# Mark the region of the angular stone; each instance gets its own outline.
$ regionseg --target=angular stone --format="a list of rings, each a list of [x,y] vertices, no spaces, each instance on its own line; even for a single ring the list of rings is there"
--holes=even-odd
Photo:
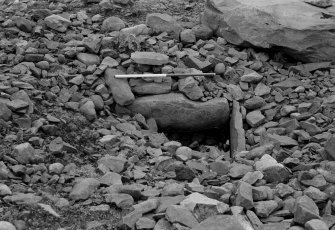
[[[296,199],[294,207],[294,219],[293,219],[295,222],[300,224],[303,225],[308,221],[314,219],[320,219],[319,212],[319,210],[317,206],[312,199],[307,196],[301,196]]]
[[[200,99],[200,98],[204,96],[202,91],[200,87],[197,85],[199,84],[194,78],[190,76],[179,80],[178,83],[178,88],[180,92],[181,92],[190,99],[195,101]]]
[[[0,101],[0,119],[2,119],[5,121],[11,120],[10,119],[12,115],[12,112],[7,106],[5,103],[1,103]]]
[[[93,178],[86,178],[76,183],[69,195],[69,198],[75,201],[80,200],[84,200],[90,197],[96,190],[99,187],[100,183],[97,179]]]
[[[222,98],[218,98],[205,102],[197,102],[191,101],[181,94],[171,93],[169,94],[141,97],[136,99],[133,104],[127,106],[132,115],[139,113],[148,119],[149,118],[154,118],[160,128],[169,128],[183,130],[199,130],[217,127],[223,127],[228,120],[229,112],[228,100]]]
[[[328,226],[324,221],[316,219],[312,219],[314,220],[309,220],[309,221],[305,223],[305,229],[308,230],[329,230]]]
[[[275,210],[278,206],[277,202],[273,200],[270,200],[266,201],[262,201],[256,202],[255,201],[254,206],[256,213],[259,217],[266,218]]]
[[[190,228],[191,228],[195,227],[198,223],[198,221],[197,220],[189,210],[181,206],[175,205],[171,205],[173,206],[169,206],[166,211],[166,219],[172,223],[178,223],[186,226]]]
[[[119,79],[115,78],[115,75],[119,74],[123,74],[123,72],[119,70],[115,69],[107,68],[105,71],[104,77],[107,85],[108,85],[112,93],[114,100],[120,105],[128,105],[132,103],[135,99],[135,97],[131,90],[131,89],[128,83],[127,79]]]
[[[282,51],[301,61],[306,62],[335,61],[335,44],[335,40],[330,31],[334,30],[334,25],[331,18],[322,18],[322,14],[332,15],[334,10],[334,6],[324,9],[312,6],[300,0],[286,0],[279,3],[275,0],[266,1],[258,0],[254,1],[242,0],[236,0],[227,2],[223,0],[215,0],[206,5],[202,23],[213,29],[216,34],[226,39],[227,41],[236,45],[247,44],[258,47],[264,48],[281,47]],[[258,23],[264,21],[268,23]],[[304,14],[299,13],[304,11]],[[327,43],[322,41],[328,41]]]
[[[138,64],[149,65],[163,65],[168,63],[169,59],[170,58],[166,55],[161,53],[151,52],[138,52],[138,51],[136,52],[131,54],[131,58],[134,62]]]
[[[236,192],[235,205],[243,207],[248,210],[254,207],[252,192],[252,186],[249,184],[245,182],[241,181]]]
[[[146,25],[150,28],[156,33],[160,33],[165,32],[170,33],[179,41],[180,33],[182,30],[182,28],[177,22],[174,18],[167,14],[155,13],[151,13],[153,14],[148,14],[146,18]]]
[[[129,84],[133,93],[141,95],[153,95],[170,93],[171,91],[172,81],[171,77],[167,77],[162,79],[162,82],[158,82],[152,81],[149,82],[141,79],[130,79]]]
[[[55,30],[59,32],[66,32],[67,28],[71,25],[71,21],[67,19],[63,18],[63,17],[58,15],[52,14],[44,19],[45,22],[48,27]]]
[[[30,145],[31,144],[26,142],[18,145],[14,147],[13,155],[14,157],[19,163],[24,164],[32,163],[33,160],[35,155],[35,149]]]
[[[115,31],[119,31],[124,28],[125,28],[125,23],[120,18],[113,16],[111,17],[109,17],[104,20],[101,27],[101,31],[106,33]]]
[[[95,55],[96,54],[82,53],[78,53],[77,55],[77,59],[81,62],[88,66],[91,65],[98,65],[100,63],[100,59],[99,56]]]
[[[86,120],[92,121],[96,119],[97,117],[97,116],[94,103],[92,103],[94,102],[90,100],[88,101],[79,108],[80,112],[88,119]]]
[[[334,135],[330,137],[326,142],[324,147],[326,152],[331,159],[335,160],[335,137]]]
[[[260,112],[262,111],[256,110],[254,111],[253,111],[247,114],[246,119],[247,123],[252,127],[253,127],[253,128],[258,126],[264,122],[265,118],[265,116]]]

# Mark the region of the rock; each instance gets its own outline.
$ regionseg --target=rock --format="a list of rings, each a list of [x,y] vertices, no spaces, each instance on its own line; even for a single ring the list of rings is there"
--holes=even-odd
[[[202,25],[198,25],[192,28],[193,32],[195,35],[196,39],[209,40],[213,35],[213,31],[209,27]]]
[[[244,74],[241,78],[242,83],[243,82],[252,83],[256,83],[260,82],[263,78],[263,76],[254,71],[252,71],[252,72]]]
[[[249,184],[245,182],[241,181],[236,192],[235,205],[243,207],[248,210],[254,207],[252,192],[252,186]]]
[[[236,218],[235,216],[227,215],[217,215],[210,217],[200,223],[192,228],[192,230],[246,230],[242,224],[241,226],[241,221]]]
[[[163,65],[168,63],[169,59],[169,58],[167,55],[159,53],[153,52],[138,52],[138,51],[131,54],[131,58],[134,62],[138,64],[149,65]]]
[[[334,135],[330,137],[326,142],[324,147],[326,152],[332,160],[335,160],[335,137]]]
[[[86,65],[98,65],[100,63],[100,59],[99,56],[95,55],[96,54],[82,53],[78,53],[77,55],[77,59]]]
[[[99,187],[100,183],[97,179],[93,178],[86,178],[76,183],[69,195],[69,198],[75,201],[80,200],[84,200],[90,197],[96,190]]]
[[[177,23],[177,21],[167,14],[155,13],[151,13],[153,14],[148,14],[146,17],[146,25],[150,28],[156,33],[160,33],[165,32],[169,33],[173,35],[175,39],[179,40],[180,32],[182,31],[182,27]]]
[[[151,30],[144,24],[139,24],[134,26],[121,29],[122,34],[123,33],[130,34],[134,34],[136,36],[142,35],[146,35],[149,34],[149,30]]]
[[[168,207],[172,205],[176,205],[178,204],[185,199],[185,196],[183,195],[179,195],[177,196],[172,196],[174,197],[166,196],[160,197],[159,200],[158,206],[156,210],[155,209],[155,213],[161,213],[165,212]]]
[[[118,208],[125,209],[129,209],[133,206],[134,202],[134,200],[132,196],[128,194],[120,193],[114,193],[110,194],[106,194],[105,196],[105,200],[107,203],[111,203],[116,205]],[[141,213],[142,216],[142,214],[141,212],[137,212],[137,213]]]
[[[86,120],[92,121],[96,119],[97,117],[97,116],[94,103],[90,100],[88,101],[79,108],[80,112],[84,114],[83,115],[88,119]]]
[[[136,223],[136,229],[141,230],[153,229],[155,227],[156,223],[154,220],[144,217],[140,218]]]
[[[242,115],[240,111],[240,106],[238,102],[237,101],[233,101],[233,105],[230,122],[230,138],[231,152],[233,156],[237,153],[241,152],[246,150],[245,144],[245,131],[243,128],[243,122]]]
[[[14,157],[19,163],[24,164],[32,163],[32,162],[34,159],[35,153],[35,149],[30,145],[31,144],[27,142],[18,145],[14,147],[13,155]]]
[[[18,17],[14,19],[16,26],[21,30],[27,33],[31,33],[36,25],[36,23],[32,21],[22,17]]]
[[[145,95],[152,95],[163,94],[171,92],[172,81],[171,77],[167,77],[162,79],[162,82],[158,82],[152,81],[149,82],[141,79],[130,79],[129,84],[131,87],[132,92],[136,94]]]
[[[314,220],[311,220],[305,223],[305,229],[308,230],[329,230],[328,226],[324,221],[316,219],[312,219]]]
[[[112,156],[108,155],[105,155],[105,156],[98,160],[99,169],[108,172],[108,170],[110,170],[116,173],[119,173],[123,171],[126,163],[127,161],[126,159],[119,157]]]
[[[0,184],[0,196],[12,195],[12,191],[11,190],[8,186],[4,184]]]
[[[247,123],[252,127],[257,127],[264,122],[265,118],[265,116],[260,112],[262,111],[256,110],[254,111],[253,111],[247,114],[246,119]]]
[[[278,206],[277,202],[273,200],[270,200],[266,201],[262,201],[256,202],[255,201],[254,206],[256,213],[259,217],[266,218],[275,210]]]
[[[55,30],[59,32],[66,32],[67,28],[71,25],[71,21],[62,17],[63,16],[52,14],[44,19],[45,22],[48,27]]]
[[[115,69],[107,68],[105,71],[104,77],[107,85],[108,85],[112,93],[114,100],[120,105],[128,105],[132,103],[135,99],[135,97],[131,90],[131,89],[128,83],[127,79],[119,79],[115,78],[115,75],[119,74],[123,74],[123,72],[119,70]]]
[[[178,223],[188,227],[191,228],[195,227],[198,223],[198,221],[197,220],[189,210],[183,207],[176,205],[172,205],[168,207],[166,211],[166,219],[172,223]]]
[[[194,33],[193,34],[193,30],[189,29],[187,29],[183,30],[180,34],[180,38],[182,43],[189,44],[195,43],[196,41],[196,37]]]
[[[320,219],[319,213],[319,209],[318,208],[312,199],[307,196],[301,196],[296,199],[294,207],[294,219],[293,219],[295,222],[300,224],[303,225],[307,222],[314,219]]]
[[[305,0],[303,1],[317,7],[325,8],[329,7],[333,5],[333,2],[330,0]]]
[[[202,91],[200,87],[199,88],[198,83],[193,77],[189,76],[190,77],[183,78],[178,81],[178,88],[180,92],[181,92],[190,99],[195,101],[200,99],[200,98],[204,96]]]
[[[222,98],[218,98],[205,102],[197,102],[191,101],[181,94],[172,93],[168,94],[142,97],[136,99],[133,103],[126,108],[133,114],[139,113],[148,118],[154,118],[160,128],[167,128],[183,130],[199,130],[217,127],[224,127],[228,119],[230,111],[227,100]]]
[[[323,18],[323,14],[332,15],[334,6],[324,9],[318,8],[299,0],[287,0],[278,4],[277,0],[266,1],[258,0],[254,1],[242,0],[227,1],[223,0],[214,0],[207,2],[202,23],[213,29],[216,34],[226,39],[227,41],[236,45],[248,45],[264,48],[270,48],[281,47],[281,50],[299,60],[307,62],[331,61],[335,60],[335,40],[330,32],[335,28],[331,18]],[[266,23],[258,23],[261,21]],[[325,39],[328,43],[324,43]]]
[[[119,31],[124,28],[125,28],[125,23],[120,18],[113,16],[111,17],[109,17],[104,20],[101,27],[101,31],[107,33],[115,31]]]
[[[10,119],[12,115],[12,112],[7,106],[5,103],[1,103],[0,101],[0,119],[2,119],[5,121],[11,120]]]
[[[9,222],[5,221],[0,221],[0,230],[17,230],[17,229],[14,225]]]

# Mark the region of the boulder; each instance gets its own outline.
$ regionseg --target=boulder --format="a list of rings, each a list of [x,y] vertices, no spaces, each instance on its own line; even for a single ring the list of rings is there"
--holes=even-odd
[[[335,24],[333,19],[335,14],[335,5],[325,9],[317,7],[300,0],[281,0],[283,1],[271,0],[266,1],[260,0],[251,1],[247,0],[207,0],[204,15],[202,19],[202,23],[210,28],[219,36],[236,45],[251,46],[266,48],[278,48],[297,59],[304,62],[335,61],[335,39],[333,32],[335,28]]]
[[[201,130],[224,127],[228,121],[230,114],[228,102],[225,98],[218,98],[205,102],[195,102],[188,99],[183,94],[173,93],[168,94],[148,96],[138,98],[130,105],[127,108],[131,114],[139,113],[143,115],[147,118],[151,117],[155,119],[159,127],[165,129],[176,129],[188,131],[197,130]]]

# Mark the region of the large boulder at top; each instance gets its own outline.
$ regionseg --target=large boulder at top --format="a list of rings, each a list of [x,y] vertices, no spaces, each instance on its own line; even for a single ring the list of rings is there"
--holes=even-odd
[[[335,61],[335,6],[324,8],[317,7],[300,0],[207,0],[205,10],[202,19],[202,23],[211,28],[219,36],[223,37],[229,42],[236,45],[251,46],[266,48],[278,48],[295,58],[304,62]]]
[[[228,123],[230,112],[228,102],[225,98],[218,98],[205,102],[197,102],[187,99],[183,94],[175,93],[168,93],[170,94],[147,96],[138,98],[130,105],[126,108],[133,114],[140,113],[147,118],[151,117],[155,119],[159,127],[163,129],[176,129],[184,131],[188,131],[203,130],[213,128],[222,128]]]

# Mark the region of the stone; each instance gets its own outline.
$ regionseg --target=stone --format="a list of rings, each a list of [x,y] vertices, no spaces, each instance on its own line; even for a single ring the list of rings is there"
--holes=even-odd
[[[298,197],[295,202],[294,207],[294,218],[293,220],[297,223],[303,225],[307,222],[313,219],[320,219],[319,212],[319,210],[317,206],[312,199],[307,196],[303,195],[305,196]]]
[[[269,200],[267,201],[259,201],[254,203],[255,213],[256,211],[257,216],[264,218],[267,218],[278,206],[277,202],[273,200]]]
[[[181,31],[180,35],[180,39],[182,43],[187,44],[191,44],[196,42],[196,37],[192,29],[186,29],[182,31]]]
[[[166,129],[193,130],[200,130],[224,126],[228,120],[230,111],[229,110],[228,101],[223,98],[218,98],[205,102],[195,102],[187,99],[183,94],[171,93],[170,94],[158,95],[141,97],[137,98],[132,104],[126,107],[132,115],[139,113],[148,119],[149,118],[154,118],[159,128]]]
[[[144,217],[140,218],[136,223],[136,229],[141,230],[153,229],[155,226],[156,222],[154,220]]]
[[[55,30],[59,32],[66,32],[67,28],[71,25],[71,21],[59,15],[52,14],[44,19],[45,22],[48,27]]]
[[[132,92],[128,82],[127,79],[121,79],[115,78],[115,75],[119,74],[123,74],[123,72],[119,70],[115,69],[107,68],[105,71],[104,77],[106,82],[112,93],[114,100],[120,105],[128,105],[134,102],[135,98],[134,94]]]
[[[129,209],[133,206],[134,202],[134,200],[132,196],[128,194],[120,193],[113,193],[111,194],[106,194],[105,197],[105,201],[108,203],[115,204],[118,208],[125,209]],[[137,212],[139,213],[143,214],[141,212]]]
[[[176,205],[172,205],[168,207],[166,211],[166,219],[172,223],[178,223],[188,227],[191,228],[195,227],[198,223],[198,221],[197,220],[189,210],[181,206]]]
[[[111,185],[121,185],[123,184],[121,179],[121,175],[117,173],[112,172],[108,172],[104,174],[100,179],[100,183],[106,185],[110,186]]]
[[[335,137],[333,134],[326,142],[324,147],[326,152],[328,155],[332,160],[335,160]]]
[[[23,31],[27,33],[31,33],[36,25],[36,23],[32,21],[22,17],[16,17],[14,20],[15,23],[18,28]]]
[[[0,221],[0,230],[17,230],[17,229],[14,225],[9,222],[5,221]]]
[[[231,152],[233,156],[237,153],[241,152],[246,150],[245,135],[245,131],[243,128],[243,120],[239,103],[237,101],[233,101],[233,105],[232,110],[230,122],[230,138]]]
[[[161,53],[151,52],[138,52],[138,51],[131,54],[131,58],[135,63],[145,65],[163,65],[168,63],[169,59],[170,58],[166,55]]]
[[[236,192],[235,205],[243,207],[248,210],[254,207],[252,192],[252,186],[249,184],[245,182],[241,181],[238,187]]]
[[[260,112],[262,111],[256,110],[251,112],[246,115],[246,120],[249,125],[254,128],[255,127],[257,127],[264,122],[265,118],[265,116]]]
[[[91,65],[98,65],[100,63],[100,59],[99,56],[95,55],[96,54],[82,53],[78,53],[77,55],[77,59],[81,62],[88,66]]]
[[[243,82],[252,83],[256,83],[260,82],[263,78],[263,76],[254,71],[252,71],[252,72],[244,74],[241,78],[242,83]]]
[[[7,106],[5,103],[1,103],[0,101],[0,119],[3,119],[5,121],[11,120],[10,119],[12,116],[12,112]]]
[[[99,159],[97,163],[98,163],[98,165],[99,169],[104,171],[107,172],[110,170],[113,172],[118,173],[122,172],[124,170],[127,160],[123,158],[109,155],[105,155],[105,156]]]
[[[125,28],[125,24],[122,19],[119,18],[114,16],[113,16],[106,18],[103,22],[101,27],[101,31],[107,33],[115,31],[119,31],[124,28]]]
[[[325,8],[329,7],[333,5],[333,2],[330,0],[305,0],[303,1],[317,7]]]
[[[182,28],[177,22],[174,18],[167,14],[155,13],[151,13],[146,16],[146,25],[154,31],[152,32],[159,33],[166,32],[172,34],[175,39],[179,40],[179,39]]]
[[[92,103],[94,102],[90,100],[88,101],[79,108],[80,112],[88,119],[86,120],[92,121],[96,119],[97,117],[97,116],[94,103]]]
[[[166,77],[162,79],[162,82],[158,82],[152,81],[149,82],[142,79],[130,79],[129,84],[133,93],[141,95],[153,95],[170,93],[171,91],[172,81],[171,77]]]
[[[211,217],[210,217],[200,223],[192,228],[192,230],[245,230],[248,229],[244,227],[241,222],[236,216],[232,215],[216,215]]]
[[[328,226],[324,221],[316,219],[312,219],[314,220],[310,220],[305,223],[305,229],[308,230],[329,230],[329,227]]]
[[[335,40],[330,31],[334,30],[334,25],[331,18],[323,18],[323,14],[332,15],[334,10],[334,6],[324,9],[316,7],[299,0],[289,0],[281,1],[279,5],[277,0],[266,1],[258,0],[254,1],[242,0],[227,1],[223,0],[212,0],[205,8],[204,16],[202,20],[203,24],[211,28],[219,36],[223,37],[229,42],[236,45],[248,44],[253,47],[268,48],[281,47],[281,50],[301,61],[306,62],[335,61]],[[267,23],[258,23],[261,21]],[[325,40],[329,42],[324,43]]]
[[[84,200],[90,197],[96,190],[99,187],[100,183],[97,179],[93,178],[85,178],[75,184],[72,190],[69,195],[69,198],[75,201],[80,200]]]
[[[190,99],[195,101],[200,99],[200,98],[204,96],[202,91],[200,87],[199,88],[198,83],[193,77],[189,76],[190,77],[183,78],[178,81],[178,88],[180,92],[181,92]]]
[[[19,163],[24,164],[32,163],[32,162],[34,159],[35,154],[35,150],[31,145],[31,144],[27,142],[18,145],[14,147],[13,155],[14,157]]]

